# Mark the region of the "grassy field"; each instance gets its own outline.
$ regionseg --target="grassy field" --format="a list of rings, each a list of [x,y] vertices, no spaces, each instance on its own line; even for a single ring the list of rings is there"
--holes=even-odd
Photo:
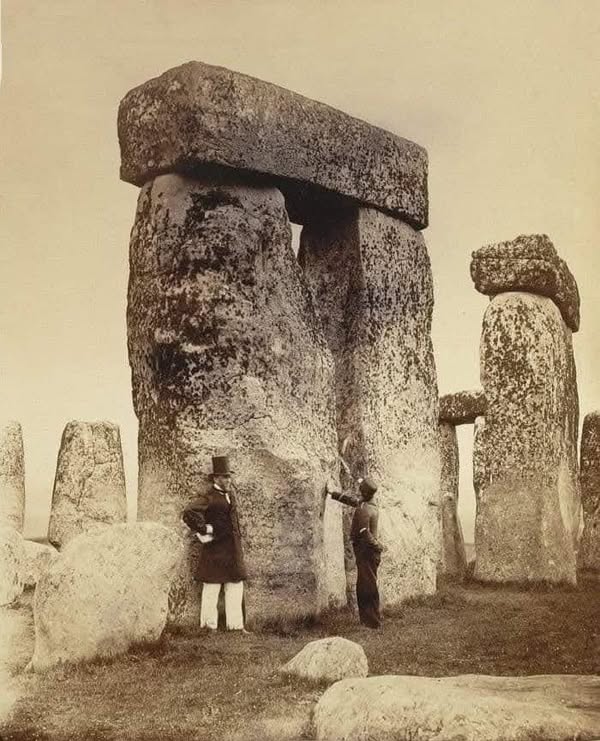
[[[600,592],[597,584],[589,583],[574,589],[548,590],[493,589],[475,586],[443,588],[436,596],[406,605],[402,612],[388,614],[382,631],[361,628],[349,612],[325,616],[319,623],[276,633],[258,633],[247,636],[226,634],[207,636],[197,633],[167,633],[158,645],[140,648],[117,660],[56,669],[44,675],[22,675],[22,694],[9,721],[0,730],[1,741],[89,739],[129,739],[151,741],[183,739],[274,740],[310,739],[310,711],[324,689],[282,679],[277,670],[310,640],[329,635],[341,635],[361,643],[368,657],[371,674],[406,674],[438,676],[472,673],[518,675],[556,673],[594,674],[600,671]]]

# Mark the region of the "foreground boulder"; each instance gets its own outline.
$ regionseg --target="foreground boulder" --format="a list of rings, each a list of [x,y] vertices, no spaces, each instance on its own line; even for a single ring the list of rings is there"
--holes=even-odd
[[[34,670],[43,670],[55,664],[111,656],[124,652],[133,643],[155,641],[160,637],[167,620],[169,587],[182,550],[179,537],[175,531],[160,524],[148,523],[119,524],[78,536],[69,543],[39,580],[34,597],[35,647],[31,665]]]
[[[98,525],[108,525],[125,521],[127,516],[125,481],[119,426],[109,422],[89,422],[73,421],[66,425],[59,450],[48,531],[48,540],[57,547],[62,547],[73,537]]]
[[[170,70],[130,91],[120,104],[118,121],[122,179],[140,186],[166,172],[188,175],[206,172],[207,166],[225,167],[269,177],[269,182],[284,191],[292,219],[303,224],[308,206],[332,193],[337,199],[349,197],[393,213],[420,229],[427,225],[428,211],[427,180],[427,153],[422,147],[325,105],[274,85],[230,70],[197,62],[190,62]]]
[[[329,637],[308,643],[305,647],[284,666],[281,671],[285,675],[316,682],[326,682],[330,683],[352,677],[366,677],[368,673],[368,662],[363,648],[359,644],[341,637]]]
[[[4,524],[0,529],[0,606],[10,604],[21,595],[24,587],[23,578],[23,567],[25,559],[25,554],[22,536],[16,529]]]
[[[25,501],[24,446],[21,426],[18,422],[12,421],[5,424],[0,430],[0,525],[8,525],[22,533],[24,521]]]
[[[24,540],[24,554],[23,581],[25,587],[34,587],[37,583],[44,572],[58,555],[57,549],[50,545],[33,541]]]
[[[414,741],[515,741],[531,741],[537,739],[548,741],[590,740],[600,737],[600,677],[560,675],[556,676],[502,677],[467,675],[458,677],[436,678],[405,676],[382,676],[365,679],[349,679],[336,683],[324,693],[315,708],[314,721],[317,741]]]

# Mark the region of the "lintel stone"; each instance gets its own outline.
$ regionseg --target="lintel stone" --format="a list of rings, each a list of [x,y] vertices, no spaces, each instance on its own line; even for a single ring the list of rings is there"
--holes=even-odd
[[[534,234],[532,235],[520,235],[513,240],[485,246],[473,253],[470,269],[473,282],[477,291],[486,295],[496,295],[503,292],[522,291],[550,298],[557,305],[566,324],[574,332],[578,331],[580,322],[580,299],[576,281],[565,262],[558,255],[554,246],[546,234]]]
[[[177,173],[191,177],[206,175],[207,169],[232,168],[283,192],[291,220],[303,223],[310,217],[316,205],[333,206],[327,199],[342,203],[350,199],[390,213],[420,230],[428,224],[427,152],[419,145],[323,104],[277,86],[227,69],[198,62],[188,62],[146,82],[130,91],[120,103],[118,119],[122,179],[140,187],[160,174]]]

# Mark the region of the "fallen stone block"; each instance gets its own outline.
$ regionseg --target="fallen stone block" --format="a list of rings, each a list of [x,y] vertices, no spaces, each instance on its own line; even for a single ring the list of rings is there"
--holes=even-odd
[[[366,677],[368,673],[368,662],[363,648],[359,644],[344,638],[335,636],[313,641],[309,643],[281,669],[282,674],[318,683],[331,683],[351,677]]]
[[[125,652],[132,644],[159,640],[167,620],[169,589],[183,548],[180,537],[174,530],[158,523],[144,522],[128,524],[117,524],[77,536],[70,541],[42,575],[37,585],[34,597],[35,647],[30,667],[38,672],[62,662],[76,662],[101,657],[111,657]]]
[[[364,679],[345,679],[327,689],[315,706],[314,721],[317,741],[414,741],[452,741],[457,738],[463,741],[528,741],[536,739],[547,741],[566,741],[577,738],[581,741],[591,741],[600,737],[600,678],[592,676],[551,675],[524,677],[465,676],[434,678],[410,676],[381,676]]]

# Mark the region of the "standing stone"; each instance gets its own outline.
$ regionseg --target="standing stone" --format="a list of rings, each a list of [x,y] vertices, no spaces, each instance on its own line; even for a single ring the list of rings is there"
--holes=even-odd
[[[584,525],[578,552],[578,568],[583,571],[600,574],[600,411],[595,411],[586,415],[583,422],[580,457],[580,478]]]
[[[23,578],[23,569],[25,557],[22,535],[14,528],[8,525],[0,525],[0,606],[10,604],[21,595],[24,587]]]
[[[565,324],[557,305],[549,298],[517,292],[499,294],[489,304],[484,316],[481,343],[481,377],[487,403],[484,428],[476,447],[484,448],[477,475],[479,488],[475,529],[475,579],[496,582],[523,581],[575,582],[575,550],[580,510],[577,455],[578,400],[571,331]]]
[[[139,422],[139,471],[138,518],[178,524],[184,506],[208,488],[212,455],[229,453],[235,474],[244,547],[249,576],[246,602],[249,620],[312,614],[343,599],[344,589],[341,519],[335,503],[324,501],[325,484],[336,465],[335,413],[332,358],[291,245],[291,230],[282,195],[276,188],[247,187],[234,180],[215,178],[198,181],[165,174],[143,187],[131,239],[128,309],[128,339],[135,409]],[[185,569],[180,575],[172,602],[173,622],[197,621],[197,590]],[[196,540],[188,551],[190,562],[195,556]]]
[[[459,453],[456,429],[454,425],[446,423],[439,423],[441,466],[441,548],[440,561],[438,565],[438,575],[448,579],[463,580],[466,570],[466,558],[463,533],[458,513],[459,479]]]
[[[72,421],[65,426],[57,461],[48,533],[50,543],[59,548],[66,544],[73,537],[98,525],[108,525],[125,521],[127,516],[125,481],[119,426],[109,422],[89,422]]]
[[[159,639],[167,621],[169,588],[182,548],[181,540],[173,529],[157,523],[131,523],[114,525],[81,534],[70,541],[40,578],[34,595],[35,648],[30,667],[39,672],[61,662],[74,662],[101,657],[112,657],[127,650],[134,643],[151,642]]]
[[[7,423],[0,431],[0,525],[9,525],[22,533],[24,521],[25,499],[24,451],[21,425],[17,422],[12,421]]]
[[[385,547],[379,574],[382,597],[387,604],[399,604],[405,597],[435,592],[439,550],[439,494],[440,472],[437,381],[430,332],[433,303],[432,275],[426,245],[421,234],[399,220],[369,208],[350,208],[319,217],[303,227],[299,259],[311,286],[335,361],[338,437],[356,476],[369,474],[379,482],[379,536]]]

